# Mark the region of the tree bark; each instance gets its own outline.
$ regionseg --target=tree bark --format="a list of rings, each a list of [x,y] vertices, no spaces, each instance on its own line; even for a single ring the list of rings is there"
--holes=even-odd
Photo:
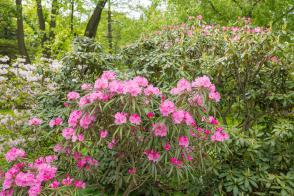
[[[45,21],[42,7],[41,0],[36,0],[37,8],[37,13],[38,17],[39,27],[40,30],[42,35],[40,36],[42,37],[41,44],[43,48],[44,43],[46,40],[45,24]]]
[[[70,24],[71,34],[74,34],[74,0],[71,0],[71,13]]]
[[[30,63],[30,59],[28,54],[27,51],[25,44],[24,35],[23,21],[22,10],[22,0],[16,0],[16,6],[17,24],[17,36],[18,46],[20,54],[26,58],[27,63]]]
[[[92,16],[91,16],[86,28],[84,35],[85,36],[91,38],[95,38],[97,30],[101,17],[101,15],[107,1],[108,0],[99,0],[94,11],[93,12]]]
[[[112,43],[112,23],[111,8],[111,0],[108,0],[108,35],[107,33],[109,48],[109,52],[112,53],[113,44]]]
[[[55,35],[55,34],[54,30],[55,32],[56,22],[56,17],[58,13],[58,0],[52,0],[51,14],[50,29],[49,36],[50,40],[54,39]]]

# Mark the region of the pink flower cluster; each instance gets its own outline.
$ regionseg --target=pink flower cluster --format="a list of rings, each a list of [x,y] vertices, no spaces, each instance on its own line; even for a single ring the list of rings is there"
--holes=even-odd
[[[6,157],[7,162],[11,162],[17,160],[18,158],[22,158],[26,156],[26,154],[24,150],[13,147],[14,148],[11,148],[5,155],[5,159]]]
[[[82,115],[82,111],[78,110],[73,110],[75,111],[72,111],[70,115],[68,120],[68,124],[69,126],[74,128],[78,125],[79,119],[80,119]]]
[[[42,120],[38,118],[34,117],[35,118],[30,119],[28,123],[28,125],[33,126],[37,126],[42,124]]]
[[[154,162],[158,162],[160,158],[160,153],[154,150],[145,150],[144,153],[150,161]]]
[[[84,156],[80,153],[78,152],[74,152],[73,157],[74,159],[77,163],[77,167],[80,169],[85,168],[86,170],[90,170],[91,167],[97,167],[99,163],[98,161],[89,156]]]
[[[216,90],[216,89],[215,85],[211,83],[209,78],[206,76],[201,76],[203,77],[199,77],[195,79],[192,83],[192,87],[197,88],[205,88],[209,90],[209,97],[210,99],[216,101],[214,102],[219,102],[220,100],[220,95]]]
[[[114,122],[116,125],[119,125],[127,123],[127,120],[128,114],[124,112],[117,112],[114,116],[115,119]],[[140,115],[135,113],[136,114],[131,114],[129,118],[130,123],[134,124],[135,125],[140,125],[142,121]]]
[[[167,134],[167,126],[163,123],[157,123],[152,125],[153,127],[153,131],[155,136],[160,137],[165,137]]]
[[[76,92],[72,91],[73,92],[69,92],[67,95],[67,100],[72,101],[72,100],[76,100],[80,98],[80,94]]]
[[[162,115],[163,116],[167,116],[175,111],[175,106],[173,102],[168,100],[166,100],[162,102],[160,106],[160,111]]]
[[[81,127],[87,130],[94,121],[95,123],[96,117],[95,115],[91,115],[87,113],[85,113],[83,114],[81,110],[75,110],[73,111],[72,111],[69,117],[68,122],[69,126],[74,128],[78,125],[78,121]]]
[[[229,139],[229,137],[228,133],[224,132],[222,128],[217,128],[213,135],[211,136],[211,140],[214,141],[222,142]]]
[[[58,117],[54,119],[52,119],[49,123],[49,125],[52,129],[54,126],[58,126],[61,125],[63,121],[62,118]]]
[[[106,130],[101,130],[100,133],[100,138],[104,138],[103,139],[107,137],[108,135],[108,131]]]
[[[187,123],[185,124],[189,126],[192,125],[196,125],[195,119],[193,117],[189,112],[182,110],[177,110],[179,111],[175,111],[172,113],[172,117],[174,124],[180,124],[184,122]]]
[[[144,94],[146,96],[154,95],[158,95],[161,94],[158,88],[155,87],[151,85],[148,85],[148,81],[146,78],[139,76],[136,77],[131,80],[127,80],[123,81],[122,80],[118,80],[117,81],[115,72],[109,71],[104,71],[100,78],[98,78],[95,82],[94,87],[94,91],[86,96],[89,103],[91,103],[98,100],[99,101],[106,101],[110,99],[112,97],[116,95],[120,95],[124,94],[125,95],[136,96]],[[84,104],[87,101],[83,101]]]
[[[182,79],[178,81],[177,86],[178,87],[176,87],[171,90],[171,94],[176,95],[181,94],[186,91],[188,92],[192,91],[192,87],[190,82],[189,81],[185,79]]]
[[[180,136],[178,142],[179,142],[179,146],[187,148],[189,145],[189,140],[187,136]]]
[[[192,91],[192,89],[196,89],[203,88],[208,90],[209,92],[209,97],[210,99],[216,101],[214,102],[219,102],[220,100],[220,95],[216,90],[216,89],[215,85],[211,83],[210,79],[206,76],[202,76],[197,78],[191,83],[185,79],[182,79],[178,81],[177,86],[171,90],[171,94],[175,95],[179,95],[187,92],[188,93]],[[201,95],[197,94],[195,94],[190,100],[191,103],[197,103],[197,105],[202,106],[203,102],[203,98]]]
[[[118,112],[114,115],[115,121],[114,120],[115,124],[119,125],[123,124],[127,122],[127,113],[122,112]]]
[[[66,178],[62,179],[61,183],[62,185],[67,187],[72,186],[73,186],[80,189],[85,189],[86,187],[86,183],[84,181],[80,180],[75,180],[68,175],[67,174]],[[60,186],[60,182],[56,180],[55,180],[48,186],[51,188],[55,189],[59,187]]]
[[[85,129],[88,129],[92,123],[94,123],[96,119],[96,116],[95,115],[91,115],[87,113],[84,113],[84,114],[80,120],[80,126]]]
[[[5,174],[4,181],[2,187],[2,192],[0,192],[0,195],[5,195],[9,192],[13,192],[14,187],[29,187],[28,192],[28,196],[35,196],[40,194],[42,189],[42,183],[47,182],[51,180],[56,176],[57,168],[51,165],[53,161],[57,160],[56,156],[50,156],[45,157],[41,157],[33,163],[26,164],[24,163],[18,163],[12,166]]]
[[[62,135],[66,140],[70,140],[71,138],[72,142],[80,141],[79,142],[85,141],[84,140],[84,135],[82,133],[77,135],[76,132],[77,131],[73,128],[65,128],[64,130],[63,128]]]

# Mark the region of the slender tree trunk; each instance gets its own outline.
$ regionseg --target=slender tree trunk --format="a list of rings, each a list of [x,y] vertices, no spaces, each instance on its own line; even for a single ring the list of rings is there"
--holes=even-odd
[[[71,0],[71,13],[70,24],[71,34],[74,34],[74,0]]]
[[[107,33],[109,48],[109,52],[112,53],[113,44],[112,43],[112,23],[111,8],[111,0],[108,0],[108,33]]]
[[[92,16],[91,16],[86,28],[84,35],[85,36],[91,38],[95,38],[97,30],[101,17],[101,15],[107,1],[108,0],[99,0],[94,11],[93,12]]]
[[[45,21],[42,7],[41,0],[36,0],[37,7],[37,11],[39,26],[39,28],[41,32],[41,36],[42,38],[41,43],[42,47],[44,46],[44,42],[46,41],[45,23]]]
[[[30,63],[30,59],[25,46],[24,33],[23,23],[22,8],[22,0],[16,0],[16,6],[17,24],[17,36],[18,46],[20,54],[26,58],[27,63]]]
[[[52,0],[51,15],[50,27],[49,38],[51,40],[53,40],[55,36],[55,32],[53,31],[55,31],[56,23],[56,17],[58,13],[58,0]]]

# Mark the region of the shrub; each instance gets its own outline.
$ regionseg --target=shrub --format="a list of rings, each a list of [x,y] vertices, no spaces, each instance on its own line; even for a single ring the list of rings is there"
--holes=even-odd
[[[205,160],[212,148],[229,137],[213,116],[214,112],[214,102],[218,102],[220,97],[215,87],[206,76],[200,77],[191,82],[185,79],[181,79],[176,86],[168,93],[164,93],[149,83],[144,77],[138,76],[130,80],[118,80],[114,72],[106,71],[96,81],[94,85],[86,85],[85,95],[79,98],[79,94],[71,92],[67,95],[72,109],[68,119],[68,125],[63,128],[61,134],[65,140],[62,144],[57,144],[53,149],[59,153],[59,167],[60,171],[76,176],[105,189],[112,194],[117,195],[120,190],[124,190],[123,194],[126,195],[148,183],[156,184],[162,189],[178,189],[183,191],[187,190],[186,182],[195,178],[205,170]],[[61,120],[54,119],[50,124],[60,130]],[[43,122],[38,119],[32,119],[29,123],[33,126],[38,126]]]
[[[219,109],[223,121],[226,125],[228,118],[238,119],[237,124],[245,130],[247,130],[258,122],[262,121],[263,117],[271,117],[288,116],[290,111],[293,106],[293,79],[291,62],[293,62],[292,48],[290,44],[282,39],[284,32],[271,32],[271,29],[251,26],[249,19],[239,20],[234,26],[223,26],[205,23],[202,19],[191,20],[181,25],[168,26],[157,32],[124,49],[121,54],[123,57],[123,62],[139,74],[148,77],[154,85],[167,86],[183,77],[192,78],[204,74],[210,76],[223,96]]]

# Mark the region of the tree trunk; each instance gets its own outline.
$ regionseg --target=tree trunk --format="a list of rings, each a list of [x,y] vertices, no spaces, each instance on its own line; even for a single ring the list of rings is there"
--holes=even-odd
[[[42,36],[41,44],[43,48],[44,43],[46,40],[45,24],[45,21],[42,7],[41,0],[36,0],[37,8],[38,21],[39,23],[39,28],[41,32],[41,38]]]
[[[74,0],[71,0],[71,13],[70,24],[71,34],[74,34]]]
[[[49,36],[50,40],[54,39],[55,35],[55,34],[54,30],[55,32],[56,22],[56,17],[58,13],[58,0],[52,0],[51,14],[50,29]]]
[[[112,44],[113,46],[112,41],[112,23],[111,8],[111,0],[108,0],[108,35],[107,33],[109,48],[109,52],[112,53],[112,47],[113,49]]]
[[[101,17],[101,15],[107,1],[108,0],[99,0],[95,9],[88,23],[85,31],[84,36],[91,38],[95,38],[97,30]]]
[[[16,6],[17,24],[17,36],[18,46],[20,54],[26,58],[27,63],[30,63],[30,59],[25,46],[24,35],[23,21],[22,10],[22,0],[16,0]]]

